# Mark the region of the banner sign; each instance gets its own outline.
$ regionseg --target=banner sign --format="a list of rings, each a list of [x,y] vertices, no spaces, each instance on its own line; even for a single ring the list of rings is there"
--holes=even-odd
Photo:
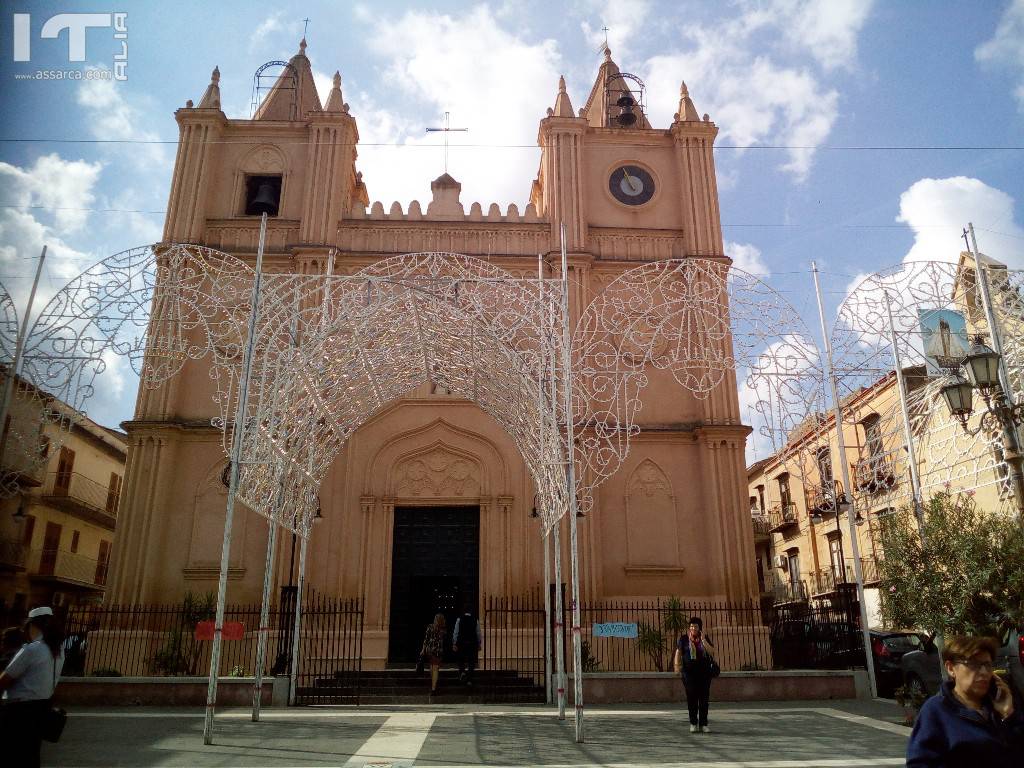
[[[592,625],[593,630],[592,633],[594,637],[607,637],[638,638],[638,629],[636,623],[629,623],[613,622],[611,623],[596,623]]]
[[[223,625],[222,636],[222,640],[238,640],[243,638],[244,634],[244,627],[243,622],[225,621]],[[198,622],[195,631],[195,640],[213,640],[215,633],[215,622],[211,620]]]

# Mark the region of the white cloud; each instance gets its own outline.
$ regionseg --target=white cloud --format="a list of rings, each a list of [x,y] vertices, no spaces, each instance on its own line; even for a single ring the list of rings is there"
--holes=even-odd
[[[282,31],[282,26],[281,19],[283,15],[283,11],[277,11],[262,21],[253,32],[250,37],[249,48],[250,52],[255,50],[261,46],[268,36],[275,32]]]
[[[645,27],[650,9],[650,0],[587,0],[584,13],[599,16],[599,22],[595,27],[587,20],[581,21],[581,28],[589,46],[594,50],[599,50],[605,40],[605,33],[601,27],[608,27],[609,46],[618,60],[627,60],[632,50],[630,43],[638,38],[638,33]]]
[[[160,138],[156,133],[141,127],[145,122],[146,112],[128,101],[125,97],[122,87],[112,80],[84,80],[77,91],[77,103],[87,111],[87,122],[94,137],[101,140],[112,140],[136,143],[120,145],[119,157],[131,156],[134,170],[169,170],[169,157],[162,144],[156,143]],[[130,146],[130,151],[125,151],[125,146]]]
[[[874,4],[873,0],[775,0],[766,10],[771,22],[783,32],[791,45],[808,53],[825,69],[851,68],[856,59],[857,49],[857,38],[871,11]]]
[[[554,101],[557,90],[559,56],[554,40],[529,43],[503,28],[488,6],[479,6],[459,16],[413,10],[396,19],[376,16],[366,37],[372,53],[382,61],[382,92],[397,100],[397,104],[384,104],[361,93],[349,98],[361,132],[360,163],[372,199],[380,199],[388,208],[390,200],[401,200],[404,210],[413,198],[424,204],[430,200],[429,181],[443,173],[442,139],[439,134],[426,134],[424,128],[443,124],[444,111],[451,112],[451,127],[467,127],[470,133],[450,135],[449,173],[463,184],[462,203],[480,202],[486,211],[489,202],[515,203],[524,208],[537,167],[539,149],[497,146],[531,144],[536,136],[537,124]],[[373,142],[398,142],[402,147],[371,147]],[[460,144],[489,145],[485,148],[458,148]]]
[[[0,162],[0,177],[7,177],[4,183],[9,201],[16,206],[42,206],[53,211],[58,228],[66,232],[78,231],[86,222],[89,208],[95,199],[93,190],[102,168],[101,164],[82,161],[65,161],[55,153],[38,157],[33,166],[26,169]]]
[[[743,244],[726,241],[724,245],[725,252],[733,261],[733,266],[743,271],[762,279],[770,276],[770,269],[763,260],[760,249],[751,244]]]
[[[966,245],[960,237],[961,229],[971,222],[976,226],[979,251],[1014,268],[1024,268],[1024,229],[1014,219],[1014,199],[1006,193],[974,178],[959,176],[941,179],[925,178],[914,183],[900,196],[900,213],[896,220],[909,225],[916,239],[903,261],[956,261]],[[995,231],[988,231],[990,224],[996,224]]]
[[[1024,111],[1024,0],[1014,0],[1006,9],[999,22],[992,38],[976,48],[975,59],[979,62],[1004,67],[1015,72],[1019,80],[1014,93],[1021,111]]]
[[[779,56],[762,38],[767,34],[784,43],[787,50],[798,47],[802,53],[810,52],[814,60],[830,67],[850,64],[854,55],[857,26],[847,15],[837,22],[824,6],[780,1],[770,6],[745,6],[744,14],[709,26],[693,24],[684,28],[683,50],[652,57],[645,65],[649,111],[653,124],[667,124],[678,108],[679,77],[686,81],[698,112],[708,112],[721,129],[720,142],[742,145],[782,144],[793,147],[781,168],[801,182],[808,177],[816,148],[826,140],[838,116],[839,91],[827,86],[806,62],[780,63]],[[800,46],[794,46],[793,32],[786,20],[809,12],[813,18],[799,38]],[[816,48],[834,37],[834,53],[825,62]]]

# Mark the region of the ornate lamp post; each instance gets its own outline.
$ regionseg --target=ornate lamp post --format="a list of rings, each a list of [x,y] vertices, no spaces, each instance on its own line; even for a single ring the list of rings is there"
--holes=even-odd
[[[983,431],[991,431],[998,427],[1001,432],[1003,459],[1009,468],[1009,478],[1015,499],[1015,504],[1022,523],[1024,523],[1024,465],[1017,428],[1024,423],[1024,403],[1012,403],[1000,383],[999,374],[1000,355],[986,345],[981,336],[976,336],[970,350],[961,365],[966,374],[966,378],[956,374],[949,376],[941,391],[952,416],[958,420],[965,433],[974,436]],[[969,428],[968,423],[973,413],[973,390],[979,392],[985,404],[985,410],[976,428]]]

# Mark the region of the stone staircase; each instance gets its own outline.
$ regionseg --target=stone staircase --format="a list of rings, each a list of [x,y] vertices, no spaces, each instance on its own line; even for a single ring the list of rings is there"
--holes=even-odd
[[[349,704],[372,705],[405,704],[503,704],[542,703],[545,699],[544,687],[535,684],[531,676],[522,676],[514,670],[476,670],[472,687],[459,682],[458,669],[441,669],[437,694],[431,696],[429,670],[419,674],[413,669],[364,670],[357,675],[351,672],[336,672],[334,677],[316,678],[312,686],[300,686],[296,693],[296,703],[303,705],[338,705]]]

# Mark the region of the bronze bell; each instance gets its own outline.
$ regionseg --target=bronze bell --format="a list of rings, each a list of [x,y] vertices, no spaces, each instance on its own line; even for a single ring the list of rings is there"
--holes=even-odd
[[[265,181],[259,184],[256,196],[252,200],[249,207],[257,216],[266,213],[268,216],[276,214],[278,206],[278,201],[275,194],[274,185],[270,182]]]
[[[633,109],[635,102],[631,95],[625,93],[617,100],[616,105],[620,108],[620,112],[617,118],[619,124],[625,126],[630,126],[636,124],[637,117]]]

